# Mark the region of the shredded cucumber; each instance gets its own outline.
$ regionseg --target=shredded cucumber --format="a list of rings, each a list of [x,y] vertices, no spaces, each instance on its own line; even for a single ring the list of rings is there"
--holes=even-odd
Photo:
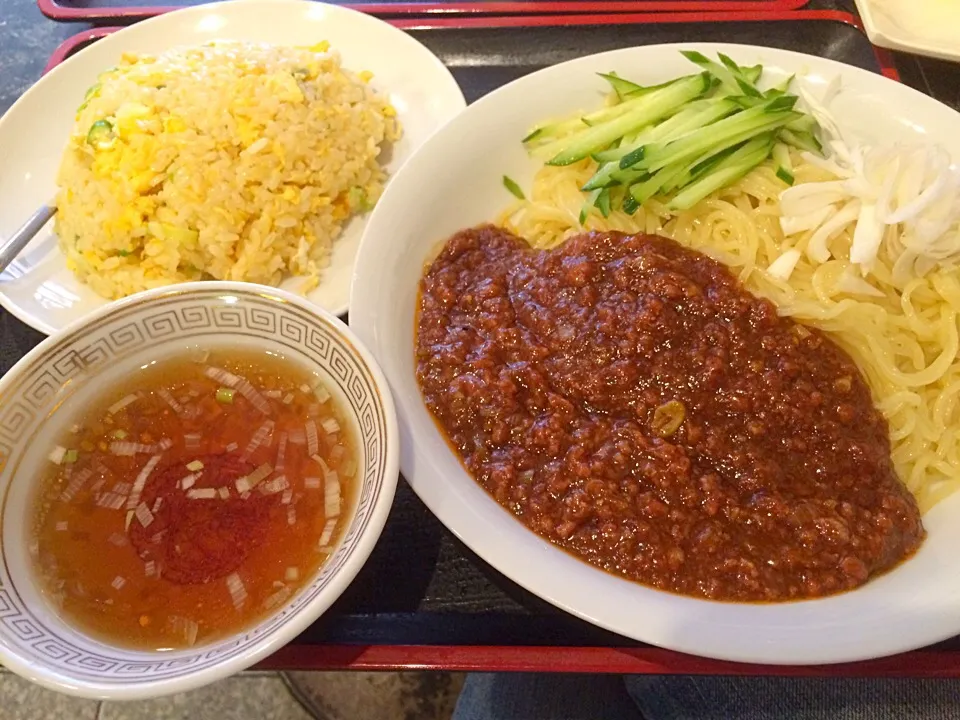
[[[643,85],[613,72],[599,74],[614,92],[613,104],[587,114],[538,127],[523,140],[529,153],[550,165],[568,165],[592,157],[598,169],[581,188],[586,194],[580,221],[583,225],[592,207],[605,217],[617,210],[630,214],[654,197],[675,211],[687,209],[714,191],[729,185],[757,166],[772,159],[775,174],[788,185],[794,183],[790,147],[818,154],[822,153],[815,117],[796,110],[797,96],[789,91],[794,77],[764,85],[762,65],[741,66],[723,53],[715,61],[696,51],[684,51],[683,55],[703,72],[657,85]]]

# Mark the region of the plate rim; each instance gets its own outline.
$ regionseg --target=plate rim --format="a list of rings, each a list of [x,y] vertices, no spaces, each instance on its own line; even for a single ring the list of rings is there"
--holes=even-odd
[[[836,648],[816,656],[805,653],[778,657],[770,655],[781,649],[767,645],[766,652],[759,652],[757,642],[745,650],[740,647],[706,651],[693,645],[660,641],[646,637],[643,625],[626,628],[607,610],[606,617],[597,617],[597,607],[584,609],[568,602],[573,593],[541,592],[539,579],[531,579],[515,561],[509,562],[505,552],[482,541],[468,521],[447,508],[452,505],[461,505],[460,515],[466,511],[465,502],[440,489],[432,489],[429,480],[437,480],[433,472],[427,481],[417,479],[412,470],[432,448],[425,439],[413,440],[405,399],[394,393],[401,426],[401,470],[418,496],[443,525],[485,562],[530,593],[580,619],[623,636],[656,646],[718,660],[776,665],[818,665],[859,661],[890,655],[955,636],[960,624],[949,632],[930,632],[907,641],[899,641],[900,633],[891,633],[881,647],[864,652],[855,647]],[[939,107],[938,114],[955,111],[945,104],[915,89],[874,72],[828,58],[767,46],[732,43],[693,41],[628,47],[579,57],[537,71],[498,88],[474,103],[420,148],[397,179],[395,187],[400,188],[417,164],[419,156],[427,154],[433,144],[465,127],[466,119],[489,104],[498,102],[498,95],[517,84],[531,84],[547,73],[557,73],[579,64],[588,65],[613,56],[622,61],[632,54],[676,52],[681,49],[697,49],[703,52],[749,53],[753,56],[772,55],[770,62],[789,62],[787,70],[815,63],[818,70],[862,78],[869,89],[878,85],[898,88],[896,92]],[[382,202],[364,233],[353,278],[351,326],[379,359],[383,350],[375,322],[382,306],[363,296],[364,275],[374,276],[371,259],[376,241],[370,240],[378,229],[377,212],[384,214],[390,210],[389,202]],[[662,602],[667,596],[674,603],[697,603],[701,606],[729,605],[662,592],[640,585],[642,589],[655,593]],[[527,533],[547,545],[554,556],[567,555],[510,517],[516,533]],[[621,582],[632,583],[575,559],[577,563],[601,576],[611,577]],[[392,386],[395,374],[390,364],[383,360],[382,366]],[[814,600],[788,604],[806,606],[819,601]],[[416,380],[400,378],[404,388]],[[491,503],[503,510],[501,506],[487,496]],[[581,73],[593,72],[596,68],[590,67]],[[420,403],[419,388],[413,385]],[[749,604],[750,608],[765,606]]]

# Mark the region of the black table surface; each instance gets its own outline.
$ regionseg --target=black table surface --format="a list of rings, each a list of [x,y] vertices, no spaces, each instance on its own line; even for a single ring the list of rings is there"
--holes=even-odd
[[[423,505],[402,478],[389,519],[371,558],[350,587],[322,619],[303,634],[301,643],[336,642],[372,644],[527,645],[596,645],[619,646],[636,644],[559,612],[499,574],[465,548]],[[536,42],[523,30],[477,33],[456,30],[431,35],[429,44],[442,58],[477,54],[500,58],[481,73],[474,62],[453,69],[471,101],[499,84],[544,65],[611,47],[611,32],[618,38],[613,46],[684,40],[713,40],[765,44],[802,49],[875,69],[876,61],[860,32],[838,23],[800,24],[778,23],[779,29],[755,23],[663,26],[617,26],[605,29],[542,29]],[[0,111],[5,111],[36,78],[54,49],[62,40],[90,26],[52,23],[41,15],[33,0],[0,0]],[[960,65],[896,54],[896,64],[905,82],[960,110]],[[44,337],[0,309],[0,372],[4,372]],[[852,6],[821,2],[810,7],[852,10]]]

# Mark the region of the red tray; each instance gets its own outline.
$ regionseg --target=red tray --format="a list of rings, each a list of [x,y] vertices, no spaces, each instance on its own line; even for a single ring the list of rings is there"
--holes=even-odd
[[[960,677],[960,639],[898,656],[863,663],[804,667],[762,666],[713,661],[638,644],[589,625],[548,606],[502,577],[454,540],[401,481],[391,514],[377,548],[342,598],[316,623],[296,640],[260,664],[259,668],[300,669],[522,671],[743,675]],[[388,22],[409,31],[447,62],[471,102],[496,87],[540,67],[580,55],[639,44],[720,39],[777,46],[829,57],[899,78],[889,55],[870,46],[853,15],[838,11],[806,10],[793,12],[599,15],[395,18]],[[118,28],[95,28],[71,37],[56,50],[47,71],[81,48]],[[472,58],[469,66],[456,63],[465,53]],[[401,566],[407,571],[399,578],[394,570]]]
[[[533,0],[462,2],[408,2],[404,0],[387,0],[382,2],[342,2],[328,1],[375,15],[394,16],[494,15],[575,13],[579,14],[602,13],[748,11],[760,10],[767,11],[797,10],[807,4],[808,0],[564,0],[549,2]],[[203,3],[197,0],[171,0],[177,4],[158,6],[128,5],[126,0],[38,0],[38,6],[43,14],[52,19],[64,21],[123,21],[140,19]]]
[[[456,17],[402,18],[386,19],[391,25],[410,31],[426,31],[448,29],[483,29],[521,27],[537,27],[602,26],[642,23],[650,25],[666,24],[726,22],[803,21],[835,21],[863,30],[860,19],[849,13],[835,10],[801,10],[797,11],[731,11],[682,13],[634,13],[610,14]],[[121,26],[91,28],[70,37],[57,47],[43,70],[44,74],[93,41],[119,30]],[[899,81],[900,77],[891,53],[885,49],[871,45],[877,62],[877,68],[884,76]],[[531,3],[535,5],[552,3]]]

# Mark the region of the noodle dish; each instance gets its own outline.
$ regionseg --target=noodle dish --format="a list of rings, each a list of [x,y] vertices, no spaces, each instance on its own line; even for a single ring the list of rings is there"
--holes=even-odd
[[[678,650],[747,661],[798,663],[861,659],[921,645],[959,631],[960,583],[933,584],[957,568],[942,557],[953,541],[960,472],[960,169],[955,165],[957,114],[865,72],[818,59],[768,49],[715,46],[636,48],[573,61],[518,81],[471,107],[418,153],[374,215],[363,241],[354,290],[354,323],[384,364],[410,435],[401,464],[419,494],[449,527],[502,572],[556,604],[612,630]],[[422,191],[434,155],[445,189]],[[412,257],[397,271],[380,235]],[[883,623],[900,622],[904,636],[877,637]],[[913,614],[917,593],[942,609]],[[454,136],[472,138],[470,149],[449,155]],[[415,204],[406,197],[413,185],[422,190]],[[367,265],[391,267],[390,280]]]

